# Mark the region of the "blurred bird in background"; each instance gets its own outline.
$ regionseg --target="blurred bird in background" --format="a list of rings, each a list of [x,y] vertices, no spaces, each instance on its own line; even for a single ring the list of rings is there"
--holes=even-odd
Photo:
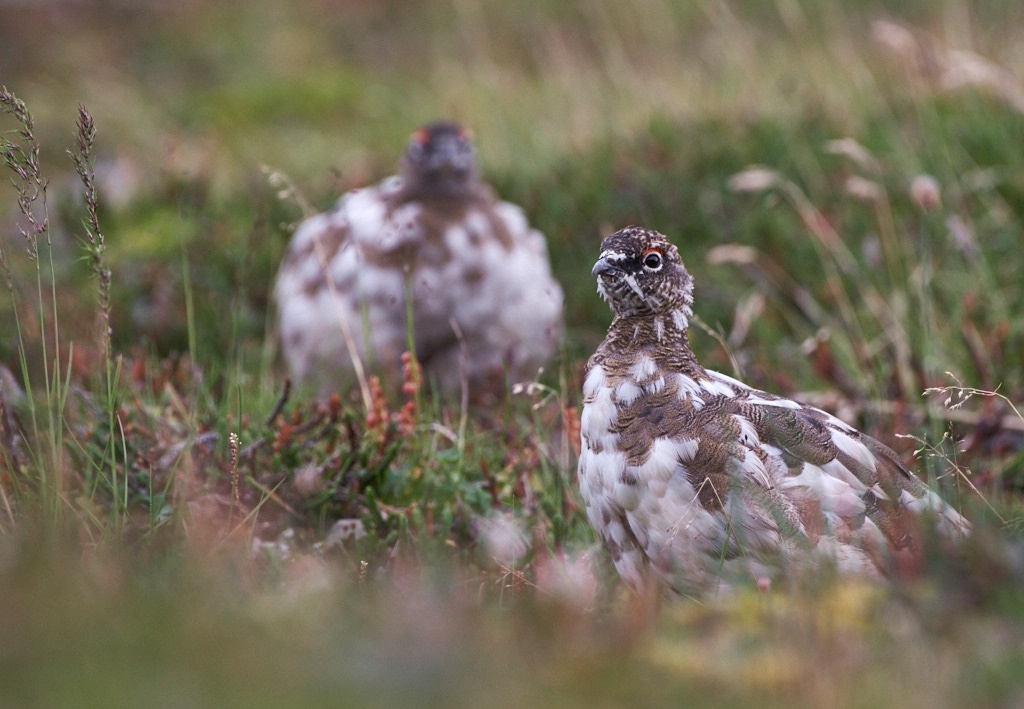
[[[387,385],[400,382],[402,353],[411,351],[421,365],[426,383],[447,398],[458,397],[467,386],[469,398],[478,402],[499,399],[513,382],[533,378],[555,352],[562,334],[563,291],[552,275],[544,235],[530,227],[521,208],[500,200],[481,178],[469,133],[457,123],[439,120],[414,131],[400,165],[400,174],[342,196],[334,209],[301,222],[284,256],[274,287],[282,352],[295,382],[321,395],[348,388],[362,371],[378,373]]]

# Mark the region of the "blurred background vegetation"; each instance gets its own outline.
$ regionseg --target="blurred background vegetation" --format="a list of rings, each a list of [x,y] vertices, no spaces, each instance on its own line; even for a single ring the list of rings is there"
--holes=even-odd
[[[1024,696],[1024,603],[1015,551],[990,552],[991,537],[1010,545],[1020,530],[1024,422],[1011,406],[1024,400],[1024,5],[998,0],[569,1],[399,0],[96,2],[12,1],[0,4],[0,81],[32,111],[47,189],[51,245],[41,275],[57,287],[38,289],[40,262],[26,258],[16,188],[0,191],[0,241],[10,273],[10,298],[0,299],[0,362],[43,392],[60,422],[14,437],[7,428],[0,564],[0,695],[9,706],[400,704],[700,705],[1019,706]],[[975,565],[933,562],[923,580],[894,592],[843,585],[812,593],[680,604],[652,619],[647,605],[619,595],[576,505],[571,427],[583,363],[611,321],[589,274],[601,237],[631,222],[657,228],[675,240],[697,282],[695,348],[704,363],[765,388],[818,402],[894,446],[980,519]],[[275,355],[269,287],[293,224],[346,191],[391,174],[411,130],[436,117],[456,118],[472,128],[486,177],[547,235],[556,275],[566,288],[568,331],[564,357],[544,378],[548,393],[468,421],[421,401],[418,435],[372,428],[352,401],[330,410],[297,400],[269,420],[284,379]],[[92,150],[111,286],[113,352],[123,357],[114,388],[105,390],[95,279],[80,246],[87,209],[71,160],[78,103],[93,115],[99,134]],[[511,569],[489,558],[480,528],[493,513],[518,519],[528,554]],[[70,397],[43,384],[55,326],[59,329]],[[330,463],[337,471],[326,490],[296,492],[298,471]],[[360,519],[368,538],[321,549],[337,519]],[[53,516],[32,513],[49,494],[60,515],[58,541],[49,540]],[[33,481],[49,468],[61,481],[50,494]],[[17,122],[5,115],[0,130],[16,141]],[[5,384],[5,412],[19,407]]]

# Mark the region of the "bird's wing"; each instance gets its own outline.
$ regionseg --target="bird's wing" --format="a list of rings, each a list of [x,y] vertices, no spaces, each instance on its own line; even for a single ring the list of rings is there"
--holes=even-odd
[[[797,513],[805,530],[813,536],[816,529],[841,535],[858,531],[868,522],[878,528],[892,547],[899,549],[913,545],[913,534],[920,528],[915,517],[926,510],[935,515],[942,531],[964,534],[969,527],[963,517],[945,503],[909,470],[897,454],[879,441],[863,434],[827,412],[753,389],[727,376],[709,372],[713,379],[734,392],[732,396],[722,396],[721,405],[723,413],[734,417],[743,432],[739,441],[762,461],[774,486]]]
[[[404,317],[387,317],[393,311],[402,314],[403,278],[401,271],[381,262],[366,245],[379,244],[393,209],[387,196],[394,191],[386,180],[383,184],[346,193],[331,210],[311,217],[300,224],[287,249],[278,272],[274,288],[282,350],[294,377],[300,380],[323,378],[331,381],[334,370],[371,351],[377,355],[397,358],[405,339]],[[372,328],[363,329],[363,321],[372,323]]]

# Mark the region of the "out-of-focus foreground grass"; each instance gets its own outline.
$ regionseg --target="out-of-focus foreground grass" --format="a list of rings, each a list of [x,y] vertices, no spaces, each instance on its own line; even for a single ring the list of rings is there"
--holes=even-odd
[[[757,2],[636,0],[613,3],[460,1],[224,2],[210,3],[6,3],[0,6],[0,81],[33,112],[33,137],[11,113],[0,116],[7,146],[39,147],[46,192],[26,208],[39,224],[38,258],[29,258],[31,223],[16,202],[33,187],[8,166],[15,188],[0,191],[0,235],[7,288],[0,304],[0,360],[13,374],[0,380],[0,703],[6,706],[466,705],[1018,706],[1024,699],[1024,597],[1020,557],[1024,379],[1024,54],[1024,8],[1008,2]],[[660,610],[617,587],[576,501],[574,433],[581,367],[611,319],[588,274],[601,237],[630,222],[655,227],[674,238],[697,282],[695,347],[706,364],[782,394],[801,393],[894,446],[978,524],[963,559],[935,559],[891,589],[841,583],[676,603]],[[318,405],[295,396],[276,407],[284,376],[275,360],[268,291],[292,224],[346,190],[389,175],[411,129],[436,116],[455,117],[473,128],[486,176],[547,235],[556,274],[567,289],[565,353],[534,388],[493,412],[440,408],[426,392],[367,411],[353,398]],[[79,102],[99,130],[89,153],[99,200],[91,210],[71,160]],[[100,251],[85,233],[92,217],[105,237]],[[101,325],[109,298],[110,350]]]

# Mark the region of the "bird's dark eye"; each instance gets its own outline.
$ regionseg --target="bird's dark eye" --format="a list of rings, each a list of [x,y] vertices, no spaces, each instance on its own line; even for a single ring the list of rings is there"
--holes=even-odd
[[[651,250],[643,255],[643,264],[647,269],[657,271],[662,265],[662,256],[657,250]]]

